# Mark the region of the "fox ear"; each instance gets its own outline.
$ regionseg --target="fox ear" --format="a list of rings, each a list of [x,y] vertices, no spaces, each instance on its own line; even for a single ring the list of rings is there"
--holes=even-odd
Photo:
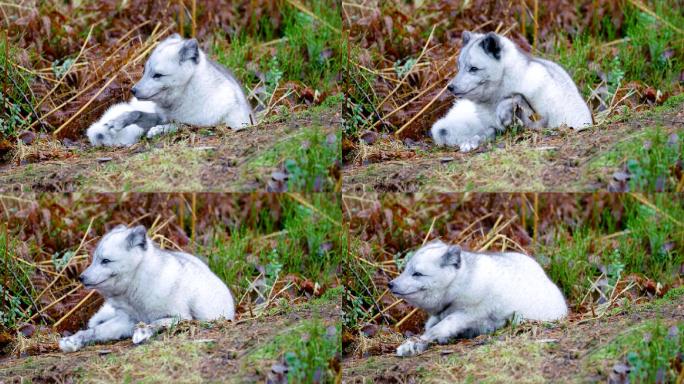
[[[181,40],[182,38],[181,34],[175,33],[171,35],[166,39],[169,40]]]
[[[197,64],[199,61],[199,48],[197,40],[193,38],[188,40],[184,42],[179,52],[180,60],[181,63],[185,61],[189,60]]]
[[[489,32],[485,37],[480,44],[485,52],[497,60],[501,59],[501,51],[502,47],[498,36],[494,32]]]
[[[466,31],[463,31],[461,36],[462,40],[462,46],[466,46],[471,39],[472,35],[473,34],[469,31],[465,30]]]
[[[132,229],[126,238],[128,250],[138,247],[142,248],[143,250],[147,250],[147,231],[145,227],[140,225]]]
[[[453,245],[448,247],[447,251],[445,253],[442,257],[441,267],[453,266],[457,269],[460,268],[461,262],[461,249],[458,245]]]

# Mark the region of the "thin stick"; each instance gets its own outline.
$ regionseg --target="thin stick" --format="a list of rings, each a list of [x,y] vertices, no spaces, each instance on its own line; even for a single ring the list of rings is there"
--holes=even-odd
[[[667,213],[663,211],[653,203],[644,197],[643,195],[635,193],[632,193],[631,196],[643,204],[647,205],[648,206],[678,225],[684,227],[684,223],[681,222],[677,220],[671,216]]]
[[[684,34],[684,30],[677,27],[662,18],[656,13],[650,9],[639,0],[629,0],[630,3],[644,12],[655,18],[669,27],[681,34]]]
[[[56,300],[41,309],[35,314],[29,318],[29,321],[31,321],[36,317],[40,315],[45,311],[58,303],[71,294],[77,290],[81,288],[81,287],[82,286],[78,285],[77,286]]]
[[[77,56],[62,77],[58,79],[58,81],[50,91],[37,103],[35,107],[38,108],[62,83],[66,77],[71,71],[82,55],[89,40],[92,34],[94,27],[98,23],[91,25],[90,29]]]
[[[184,34],[185,14],[184,0],[179,0],[179,33],[183,38]]]
[[[325,26],[330,29],[336,32],[342,34],[341,30],[333,26],[312,12],[303,5],[297,0],[287,0],[288,4],[289,3],[296,8],[305,13],[311,17],[317,20]]]
[[[191,237],[193,244],[195,244],[196,238],[196,193],[192,193],[191,199],[192,203],[191,211],[192,215],[191,230]]]
[[[46,292],[58,281],[60,277],[62,277],[64,272],[74,258],[68,260],[66,265],[64,267],[59,273],[51,282],[47,287],[43,289],[35,299],[37,300]],[[82,238],[80,243],[78,247],[74,252],[74,256],[77,255],[83,246],[88,233],[89,232],[96,217],[91,218],[89,225]]]
[[[376,319],[385,313],[390,309],[399,304],[400,303],[404,302],[404,300],[403,299],[399,299],[390,305],[384,308],[379,312],[372,317],[369,321],[370,322],[374,321]],[[381,295],[379,299],[383,296]]]
[[[437,219],[438,218],[447,213],[445,211],[444,213],[433,218],[431,225],[423,241],[421,246],[424,246],[426,243],[433,229],[435,223]]]
[[[191,34],[192,32],[192,37],[195,38],[196,36],[196,0],[192,0],[192,29]]]
[[[414,308],[411,312],[399,321],[399,322],[395,324],[395,329],[397,329],[406,321],[418,311],[418,308]]]
[[[442,89],[436,96],[405,124],[398,130],[393,134],[397,136],[412,123],[428,109],[446,90],[448,86],[448,84],[447,83]]]
[[[307,207],[311,209],[332,223],[336,225],[341,226],[342,224],[338,221],[335,220],[314,206],[303,198],[298,194],[294,193],[287,193],[287,197],[288,196],[294,200]]]
[[[534,0],[534,17],[533,46],[533,50],[536,50],[537,45],[538,29],[538,0]]]
[[[96,292],[95,290],[91,290],[83,299],[66,314],[56,322],[53,326],[53,328],[57,328],[62,322],[72,314],[81,306]]]
[[[535,244],[537,243],[538,235],[538,218],[539,220],[538,211],[538,193],[534,193],[534,213],[533,234],[533,240]]]
[[[431,32],[418,58],[413,66],[407,72],[402,78],[399,84],[375,107],[379,109],[390,97],[396,93],[401,86],[409,75],[413,72],[413,70],[420,61],[425,53],[430,42],[431,42],[436,26],[437,25],[433,25]]]

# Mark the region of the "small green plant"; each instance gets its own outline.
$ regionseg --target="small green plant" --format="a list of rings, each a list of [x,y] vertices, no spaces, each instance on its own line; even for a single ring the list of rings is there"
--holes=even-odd
[[[301,383],[324,382],[332,381],[332,375],[329,367],[330,361],[336,354],[341,352],[341,341],[339,325],[326,327],[321,321],[314,321],[305,329],[300,339],[296,341],[294,345],[290,346],[290,351],[285,353],[284,358],[289,368],[288,375],[288,380],[291,382]]]
[[[653,326],[649,327],[643,334],[643,336],[630,352],[626,353],[626,359],[631,367],[630,378],[634,383],[676,382],[679,373],[675,367],[675,360],[680,359],[680,365],[683,351],[684,353],[684,324],[674,325],[669,328],[657,320]]]
[[[632,153],[626,163],[627,169],[631,175],[630,186],[631,190],[660,192],[673,191],[679,181],[672,171],[677,163],[682,160],[684,152],[684,140],[675,134],[668,136],[659,128],[654,131],[649,131],[643,145],[637,149],[636,153]]]
[[[4,330],[14,330],[16,326],[30,317],[33,311],[32,299],[35,295],[32,284],[28,281],[33,270],[28,266],[10,259],[14,257],[14,250],[18,247],[14,240],[6,235],[4,229],[0,227],[0,327],[0,331]]]
[[[338,131],[333,135],[329,135],[326,137],[322,131],[318,129],[313,129],[306,132],[304,140],[301,141],[299,146],[288,156],[292,156],[285,161],[284,166],[289,175],[288,186],[289,190],[306,191],[312,191],[316,192],[334,189],[335,179],[329,176],[329,168],[339,159],[341,135]]]
[[[29,75],[23,73],[12,64],[15,60],[16,50],[13,46],[6,47],[7,40],[0,37],[0,90],[4,90],[0,94],[0,139],[13,137],[31,123],[33,116],[30,114],[33,100],[29,87],[31,79]]]
[[[364,303],[362,298],[353,296],[349,290],[345,289],[344,296],[344,308],[342,316],[342,323],[345,329],[356,329],[358,325],[366,319],[367,315],[366,311],[363,308]]]

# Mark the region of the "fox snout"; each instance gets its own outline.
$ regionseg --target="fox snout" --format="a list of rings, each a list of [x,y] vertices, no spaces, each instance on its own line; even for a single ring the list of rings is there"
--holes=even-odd
[[[138,91],[137,86],[135,86],[131,89],[131,94],[132,92],[133,96],[137,97],[138,95],[137,96]]]
[[[448,91],[452,93],[456,93],[456,88],[453,83],[449,83],[447,87]]]
[[[388,283],[388,288],[392,291],[394,287],[394,283],[395,282],[391,281],[389,282]]]

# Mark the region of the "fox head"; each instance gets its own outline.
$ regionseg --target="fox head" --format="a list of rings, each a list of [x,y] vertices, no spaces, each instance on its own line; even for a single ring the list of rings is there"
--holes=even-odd
[[[177,99],[195,72],[202,58],[202,53],[196,39],[183,39],[179,34],[174,34],[163,41],[155,48],[146,63],[142,78],[131,90],[136,99],[153,101],[163,107],[171,107]]]
[[[122,224],[107,233],[98,244],[93,255],[92,261],[88,268],[78,277],[86,288],[95,289],[106,297],[119,294],[128,286],[127,282],[133,275],[148,250],[154,246],[147,236],[145,226],[138,226],[134,228],[128,228]]]
[[[462,35],[462,48],[458,60],[458,72],[448,85],[448,90],[455,95],[479,102],[489,102],[493,99],[502,84],[505,65],[503,59],[505,51],[510,48],[507,43],[511,42],[506,38],[494,33],[481,34],[464,31]]]
[[[394,295],[403,299],[410,304],[421,308],[429,312],[437,311],[444,307],[445,302],[451,301],[446,297],[453,282],[458,280],[462,270],[461,248],[457,246],[450,246],[438,240],[429,243],[417,250],[407,263],[402,274],[387,284]]]

